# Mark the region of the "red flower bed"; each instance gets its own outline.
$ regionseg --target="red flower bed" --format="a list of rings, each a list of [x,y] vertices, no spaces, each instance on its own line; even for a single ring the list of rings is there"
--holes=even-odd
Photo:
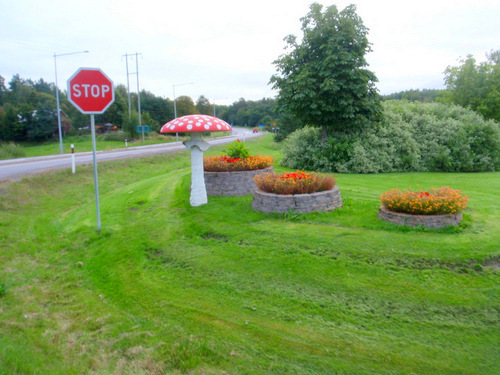
[[[335,185],[336,179],[332,176],[331,176],[313,172],[309,173],[301,171],[296,171],[296,172],[280,174],[272,173],[265,173],[254,177],[254,180],[257,186],[262,190],[266,192],[283,195],[308,194],[332,189]]]

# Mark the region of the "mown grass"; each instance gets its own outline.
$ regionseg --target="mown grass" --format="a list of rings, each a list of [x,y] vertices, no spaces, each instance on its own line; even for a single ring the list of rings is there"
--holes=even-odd
[[[60,145],[58,139],[56,138],[42,143],[23,143],[22,146],[25,153],[24,157],[30,157],[54,155],[60,154]],[[96,135],[96,150],[106,150],[122,148],[126,148],[125,140],[126,136],[122,134],[100,134]],[[92,151],[92,141],[90,135],[82,135],[80,136],[71,136],[63,137],[63,149],[64,153],[70,153],[72,143],[76,152],[85,152]],[[162,143],[175,142],[175,137],[167,136],[161,136],[156,134],[146,135],[144,142],[141,137],[134,140],[127,139],[128,147],[139,146]]]
[[[17,374],[270,374],[495,374],[500,364],[498,348],[499,272],[499,173],[469,174],[420,173],[367,175],[336,175],[345,207],[330,213],[270,215],[255,212],[250,208],[251,197],[209,198],[209,205],[194,208],[189,206],[189,156],[188,152],[99,164],[102,234],[96,234],[92,168],[82,168],[73,176],[68,170],[0,186],[0,286],[0,373]],[[445,184],[464,191],[470,198],[463,225],[456,229],[427,230],[397,227],[376,219],[379,194],[393,187],[437,187]],[[280,147],[268,137],[249,141],[252,151],[280,158]],[[209,149],[211,154],[220,153],[222,147]]]

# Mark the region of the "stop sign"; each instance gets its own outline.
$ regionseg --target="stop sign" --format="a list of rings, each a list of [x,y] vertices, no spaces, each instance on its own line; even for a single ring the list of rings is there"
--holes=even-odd
[[[80,68],[68,79],[68,91],[67,96],[69,101],[79,109],[83,114],[102,114],[114,102],[114,89],[113,82],[98,68]]]

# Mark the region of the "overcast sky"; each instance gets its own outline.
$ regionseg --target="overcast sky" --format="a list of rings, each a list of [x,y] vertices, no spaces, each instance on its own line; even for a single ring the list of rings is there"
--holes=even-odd
[[[124,54],[138,54],[139,86],[159,96],[173,98],[173,84],[176,96],[187,95],[196,100],[201,94],[218,104],[230,104],[242,97],[248,100],[256,100],[277,95],[267,83],[276,70],[272,62],[284,52],[284,37],[290,33],[301,37],[300,18],[306,15],[313,0],[133,0],[0,0],[0,73],[8,83],[15,73],[26,79],[55,81],[54,55],[89,50],[88,54],[57,56],[58,87],[66,89],[66,80],[80,67],[99,67],[117,84],[127,84],[126,61]],[[421,0],[417,1],[393,0],[353,0],[349,1],[316,1],[326,6],[334,4],[341,10],[351,3],[356,4],[358,14],[370,31],[368,37],[374,51],[366,56],[371,69],[379,79],[377,86],[382,95],[409,89],[443,89],[443,71],[450,65],[458,65],[458,58],[473,54],[478,61],[485,61],[485,52],[500,49],[500,0]],[[137,91],[136,61],[134,56],[128,58],[130,90]]]

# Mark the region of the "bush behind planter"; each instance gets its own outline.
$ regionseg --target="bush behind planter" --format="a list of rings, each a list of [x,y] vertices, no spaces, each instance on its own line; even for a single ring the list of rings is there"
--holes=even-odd
[[[282,165],[292,168],[301,169],[350,173],[369,173],[421,171],[472,172],[494,171],[500,168],[500,125],[492,120],[486,120],[474,111],[457,106],[438,103],[425,103],[401,101],[389,101],[384,103],[384,122],[379,126],[374,126],[359,134],[334,135],[325,143],[321,142],[320,129],[307,127],[298,130],[287,137],[284,142]]]

